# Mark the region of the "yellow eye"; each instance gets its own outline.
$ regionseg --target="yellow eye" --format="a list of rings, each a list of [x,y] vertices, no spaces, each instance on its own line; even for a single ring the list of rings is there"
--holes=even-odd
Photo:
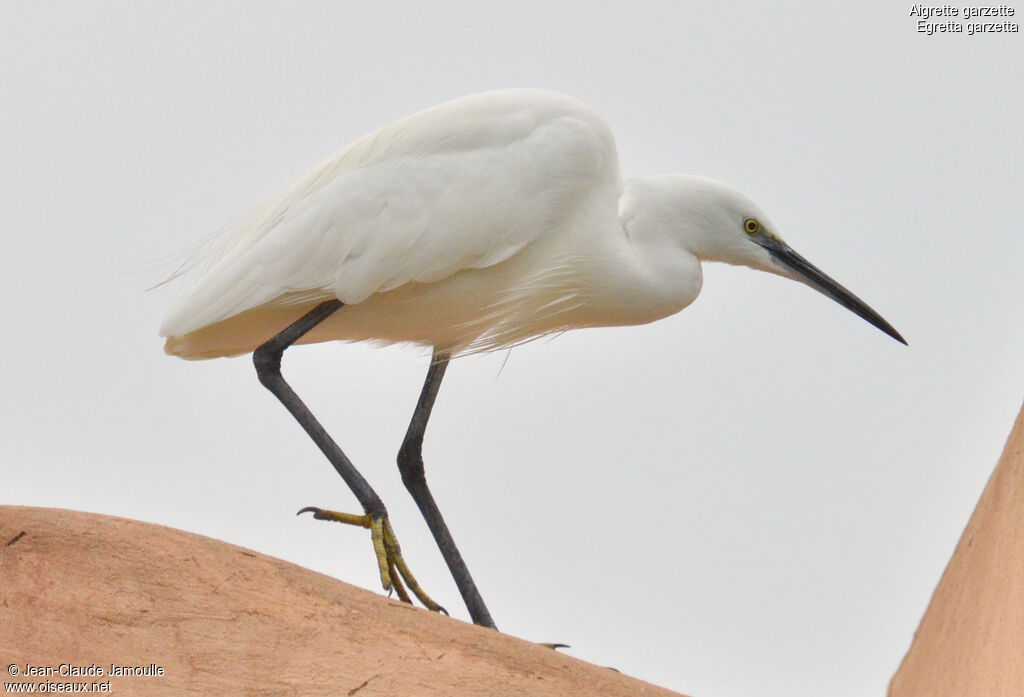
[[[759,232],[761,228],[761,226],[758,220],[751,218],[749,218],[744,221],[744,229],[748,234],[753,235]]]

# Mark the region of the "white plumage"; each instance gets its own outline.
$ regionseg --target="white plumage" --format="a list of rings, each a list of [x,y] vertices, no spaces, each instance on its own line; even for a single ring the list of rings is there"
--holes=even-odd
[[[801,280],[835,298],[834,294],[779,260],[765,242],[780,239],[761,211],[743,195],[718,182],[691,176],[646,177],[622,184],[613,138],[606,124],[590,107],[571,97],[541,90],[502,90],[470,96],[424,110],[359,139],[258,210],[233,223],[198,246],[181,272],[191,283],[160,326],[167,353],[193,359],[248,353],[320,302],[337,297],[347,306],[305,335],[299,343],[338,339],[420,343],[448,353],[499,348],[568,328],[645,323],[680,310],[695,299],[701,288],[700,261],[715,260],[746,265]],[[745,219],[759,220],[760,235],[744,234],[742,224]]]
[[[577,100],[545,91],[507,90],[470,97],[425,110],[357,140],[265,206],[202,243],[186,270],[193,284],[167,314],[161,327],[168,352],[192,359],[248,352],[321,300],[336,297],[352,307],[305,337],[306,341],[371,338],[386,341],[410,341],[456,348],[478,341],[490,348],[560,327],[559,318],[578,302],[580,274],[573,267],[586,246],[571,243],[577,224],[593,225],[596,210],[603,202],[607,219],[613,219],[620,183],[615,149],[609,130],[596,114]],[[547,260],[538,266],[537,253]]]
[[[589,107],[570,97],[543,91],[507,90],[472,96],[423,111],[358,140],[262,208],[202,243],[181,272],[192,282],[161,325],[168,353],[195,359],[253,352],[257,375],[313,439],[362,504],[364,516],[306,507],[318,518],[369,527],[383,587],[409,601],[403,580],[426,607],[441,609],[418,585],[402,558],[382,501],[280,374],[282,354],[291,344],[339,339],[418,343],[433,348],[433,360],[398,457],[399,469],[446,560],[475,623],[495,626],[426,484],[421,448],[426,424],[448,362],[457,352],[496,349],[569,328],[646,323],[683,309],[701,290],[703,260],[742,264],[806,282],[901,342],[899,334],[874,311],[791,249],[752,201],[724,184],[693,176],[654,176],[621,183],[614,143],[608,127]]]

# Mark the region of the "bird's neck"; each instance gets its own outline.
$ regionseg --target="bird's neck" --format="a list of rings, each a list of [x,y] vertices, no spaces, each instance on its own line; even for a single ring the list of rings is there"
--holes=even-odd
[[[602,234],[588,237],[601,243],[586,254],[588,271],[584,280],[584,295],[587,299],[588,316],[583,322],[597,326],[614,326],[643,324],[663,318],[682,310],[696,299],[702,287],[702,274],[700,260],[667,237],[634,237],[618,219]]]
[[[634,179],[627,182],[619,200],[619,215],[622,225],[636,249],[659,254],[672,254],[677,248],[684,250],[702,261],[721,261],[732,262],[730,251],[722,246],[723,235],[715,234],[715,228],[722,226],[720,207],[715,205],[714,191],[706,189],[707,179],[678,175],[661,175]]]

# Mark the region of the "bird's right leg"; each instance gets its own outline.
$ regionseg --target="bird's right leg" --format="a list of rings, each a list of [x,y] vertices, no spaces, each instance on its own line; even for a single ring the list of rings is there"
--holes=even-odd
[[[253,359],[260,382],[278,398],[318,446],[357,498],[364,511],[363,515],[345,514],[313,508],[302,509],[299,513],[312,511],[316,518],[356,525],[370,529],[383,587],[389,594],[393,587],[403,601],[411,602],[401,579],[429,610],[444,611],[441,607],[422,591],[403,559],[397,539],[388,519],[384,504],[376,493],[284,379],[281,370],[282,355],[287,348],[343,306],[339,299],[321,303],[254,351]]]
[[[495,624],[460,553],[426,482],[422,448],[425,431],[438,391],[449,361],[449,353],[435,351],[418,402],[398,455],[398,465],[403,482],[417,504],[438,545],[475,624],[496,629]]]

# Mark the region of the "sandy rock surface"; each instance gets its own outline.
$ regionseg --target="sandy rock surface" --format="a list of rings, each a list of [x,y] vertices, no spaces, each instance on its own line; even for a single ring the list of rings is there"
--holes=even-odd
[[[675,693],[531,643],[418,609],[268,556],[190,533],[136,521],[64,510],[0,506],[0,656],[5,682],[96,683],[93,690],[139,695],[190,694],[416,696],[420,695],[669,696]],[[889,697],[1024,697],[1024,410],[936,589],[911,647],[891,683]],[[103,671],[92,675],[59,675],[61,663],[80,673]]]
[[[87,670],[103,669],[103,676],[18,676],[18,681],[107,683],[112,693],[148,695],[220,694],[387,697],[429,695],[589,695],[669,697],[675,693],[522,640],[406,605],[277,559],[191,533],[125,519],[54,509],[0,506],[0,650],[6,682],[13,682],[8,665],[57,668],[63,663]],[[112,665],[160,675],[110,675]]]
[[[910,649],[890,684],[889,697],[1021,697],[1024,693],[1024,413],[1023,409],[1017,419],[999,462],[991,477],[936,589]]]

